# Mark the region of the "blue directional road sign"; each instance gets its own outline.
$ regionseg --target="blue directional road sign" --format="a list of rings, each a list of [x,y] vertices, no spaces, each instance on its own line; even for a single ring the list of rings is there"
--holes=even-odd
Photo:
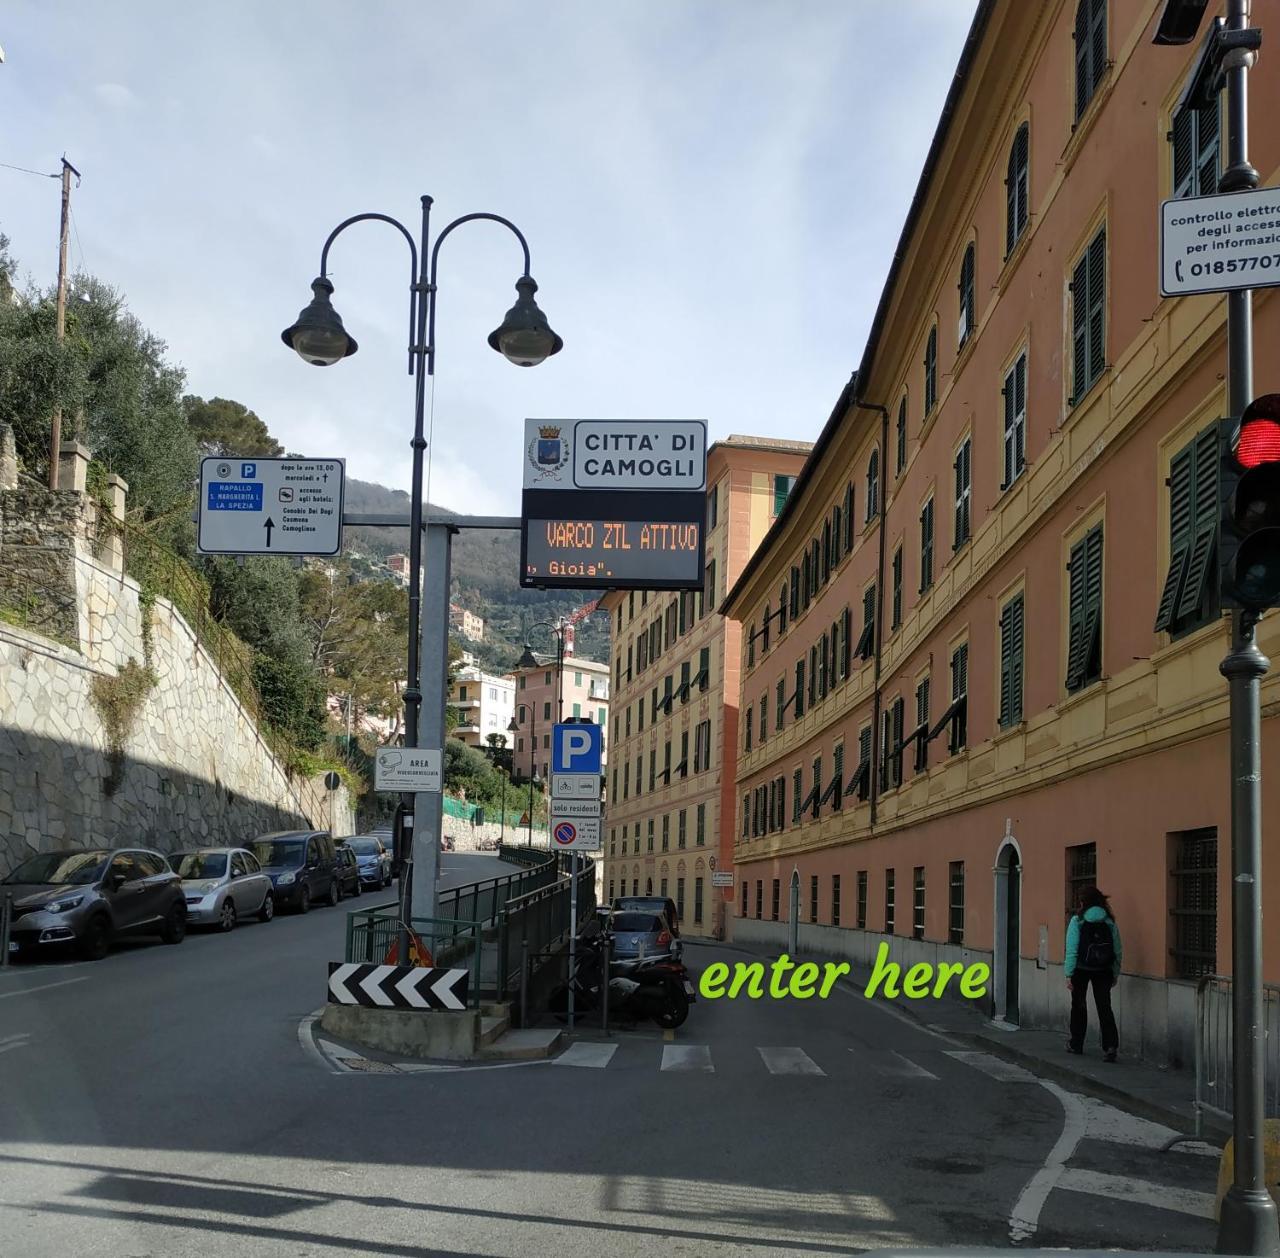
[[[552,744],[552,774],[600,774],[602,770],[603,750],[603,726],[586,723],[567,723],[554,725]]]

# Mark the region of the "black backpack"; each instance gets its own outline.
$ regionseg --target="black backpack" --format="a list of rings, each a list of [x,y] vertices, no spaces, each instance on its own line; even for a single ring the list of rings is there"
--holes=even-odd
[[[1077,949],[1077,968],[1088,971],[1109,972],[1114,968],[1115,952],[1110,920],[1090,921],[1081,918]]]

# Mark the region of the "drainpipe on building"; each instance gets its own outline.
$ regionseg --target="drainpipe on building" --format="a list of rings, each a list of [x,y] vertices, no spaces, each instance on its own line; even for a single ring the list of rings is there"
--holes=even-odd
[[[881,414],[879,509],[879,536],[874,635],[873,712],[871,762],[869,767],[870,825],[876,825],[879,788],[877,767],[880,759],[881,720],[882,700],[881,687],[883,618],[888,486],[888,467],[887,448],[889,429],[889,412],[886,407],[855,397],[853,408],[877,411]]]

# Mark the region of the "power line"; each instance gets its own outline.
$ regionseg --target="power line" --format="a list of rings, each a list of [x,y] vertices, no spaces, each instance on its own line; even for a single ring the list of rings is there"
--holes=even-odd
[[[7,163],[0,162],[0,167],[33,175],[40,177],[59,178],[62,172],[43,172]]]

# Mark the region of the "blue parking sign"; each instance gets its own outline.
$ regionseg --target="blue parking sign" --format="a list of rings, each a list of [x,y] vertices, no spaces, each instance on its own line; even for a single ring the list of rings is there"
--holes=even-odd
[[[602,770],[603,738],[603,727],[589,723],[567,723],[554,725],[552,744],[552,772],[558,774],[600,774]]]
[[[256,477],[256,464],[252,462],[243,462],[241,466],[241,477],[244,479],[252,479]]]

